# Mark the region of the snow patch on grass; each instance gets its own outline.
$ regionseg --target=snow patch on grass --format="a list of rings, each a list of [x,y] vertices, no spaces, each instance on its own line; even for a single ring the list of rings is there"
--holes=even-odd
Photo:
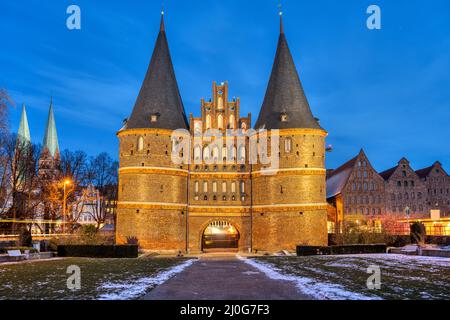
[[[197,260],[188,260],[183,263],[155,275],[156,276],[142,278],[135,280],[131,280],[123,282],[108,282],[99,287],[97,291],[108,291],[108,293],[101,294],[98,298],[98,300],[129,300],[143,295],[148,289],[152,289],[157,286],[162,284],[187,268],[193,264]]]
[[[268,264],[249,259],[238,257],[246,263],[264,273],[265,275],[274,280],[294,282],[299,290],[303,293],[317,299],[326,300],[380,300],[380,298],[376,296],[368,296],[345,290],[342,286],[329,283],[320,282],[310,278],[296,276],[283,274],[280,269],[274,267]]]

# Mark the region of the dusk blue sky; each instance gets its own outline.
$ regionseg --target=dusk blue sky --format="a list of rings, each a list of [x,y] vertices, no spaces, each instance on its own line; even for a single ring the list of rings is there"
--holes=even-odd
[[[328,155],[327,167],[334,168],[353,157],[363,148],[377,170],[384,170],[393,166],[405,155],[416,170],[439,160],[450,170],[449,125],[450,113],[450,2],[446,0],[371,0],[321,0],[311,1],[283,0],[286,35],[313,112],[330,135],[326,143],[334,145],[334,151]],[[41,143],[43,137],[50,97],[53,93],[61,149],[81,149],[92,155],[104,151],[117,158],[118,142],[115,134],[131,111],[145,75],[159,28],[161,1],[28,0],[28,1],[0,1],[0,86],[7,89],[18,106],[10,112],[11,130],[17,130],[22,102],[26,103],[33,142]],[[199,115],[200,98],[210,98],[212,81],[228,81],[231,95],[241,97],[241,114],[252,113],[255,122],[263,100],[275,53],[279,29],[276,0],[188,0],[165,0],[166,28],[175,69],[186,111]],[[382,8],[382,31],[372,31],[366,28],[366,9],[372,3]],[[81,6],[82,28],[79,32],[66,29],[66,9],[71,3]]]

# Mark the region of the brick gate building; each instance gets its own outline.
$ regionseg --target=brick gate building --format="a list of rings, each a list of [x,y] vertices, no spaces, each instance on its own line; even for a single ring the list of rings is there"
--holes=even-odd
[[[231,249],[243,251],[267,251],[294,250],[298,244],[327,245],[327,219],[325,153],[326,134],[312,114],[287,43],[282,23],[276,56],[264,101],[254,130],[252,129],[251,114],[241,118],[239,98],[229,98],[228,83],[213,84],[211,101],[201,100],[201,116],[187,118],[177,84],[162,19],[160,31],[150,64],[132,114],[118,134],[120,144],[119,196],[116,239],[118,243],[126,243],[128,238],[137,238],[144,249],[159,251],[181,251],[196,252],[214,249]],[[277,157],[277,166],[274,171],[266,164],[250,162],[256,151],[261,156],[261,129],[267,130],[269,145],[266,156]],[[176,164],[172,159],[173,153],[181,153],[177,146],[181,141],[173,138],[173,131],[183,129],[193,141],[188,150],[182,149],[181,158],[188,152],[189,163]],[[222,141],[198,139],[211,129],[226,136]],[[230,136],[228,132],[239,132],[245,139]],[[253,136],[257,142],[256,150],[249,147]],[[279,138],[279,143],[274,150],[274,140]]]

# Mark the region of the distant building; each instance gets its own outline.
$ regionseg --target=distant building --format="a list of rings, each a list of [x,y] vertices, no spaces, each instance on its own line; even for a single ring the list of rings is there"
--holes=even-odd
[[[385,214],[385,204],[384,181],[383,179],[372,166],[364,151],[362,150],[357,156],[335,170],[329,171],[327,178],[327,198],[329,203],[336,207],[337,218],[334,220],[337,224],[336,229],[339,230],[339,225],[344,221],[357,221],[363,219],[375,219],[380,217]]]
[[[327,169],[327,199],[329,204],[328,217],[329,232],[334,229],[335,233],[341,231],[342,222],[358,222],[362,220],[378,222],[389,220],[406,221],[428,221],[427,231],[433,223],[441,229],[433,230],[433,234],[447,233],[448,224],[439,224],[443,218],[450,216],[450,178],[439,162],[430,167],[416,171],[410,166],[410,162],[405,158],[401,159],[396,166],[378,174],[371,164],[363,150],[357,156],[336,169]]]
[[[73,219],[77,221],[78,224],[83,225],[97,225],[97,221],[96,217],[100,214],[101,207],[100,200],[100,194],[98,190],[90,183],[87,187],[82,189],[77,196],[77,201],[72,210]]]
[[[426,186],[426,192],[427,204],[431,210],[439,210],[440,216],[443,217],[450,217],[450,178],[446,171],[443,168],[440,162],[435,162],[432,166],[416,171],[417,174]]]
[[[411,218],[424,218],[429,217],[429,209],[427,201],[426,190],[425,185],[415,171],[411,168],[410,163],[406,158],[402,158],[396,166],[379,174],[385,179],[386,207],[386,213],[400,219]]]

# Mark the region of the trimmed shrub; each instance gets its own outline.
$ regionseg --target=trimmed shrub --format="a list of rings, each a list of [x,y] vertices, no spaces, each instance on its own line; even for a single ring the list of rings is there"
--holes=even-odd
[[[59,257],[75,257],[98,258],[138,258],[138,246],[134,245],[58,245],[57,250]]]
[[[311,246],[297,246],[297,256],[304,256],[327,255],[334,255],[357,254],[367,254],[386,253],[388,247],[384,244],[375,244],[371,245],[351,245],[331,246],[327,247]]]

